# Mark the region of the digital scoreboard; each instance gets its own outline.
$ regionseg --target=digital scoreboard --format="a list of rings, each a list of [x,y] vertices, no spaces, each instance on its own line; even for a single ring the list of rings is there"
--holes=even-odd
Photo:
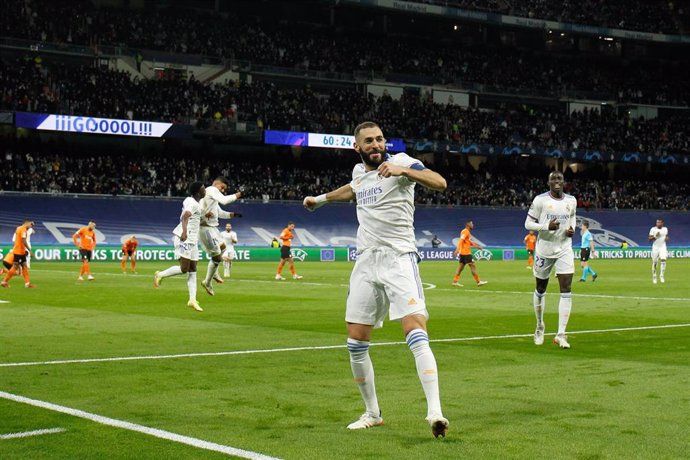
[[[286,131],[265,130],[264,135],[264,144],[327,148],[344,149],[353,149],[354,141],[354,136],[341,134],[332,134]],[[388,151],[392,153],[404,152],[406,148],[405,142],[401,139],[395,138],[386,140],[386,146]]]

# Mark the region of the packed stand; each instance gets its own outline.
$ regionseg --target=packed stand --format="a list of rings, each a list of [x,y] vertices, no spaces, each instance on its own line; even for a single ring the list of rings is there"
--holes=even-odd
[[[36,148],[16,147],[6,149],[2,154],[0,178],[0,191],[15,191],[60,194],[84,193],[89,194],[124,196],[140,195],[169,197],[186,195],[189,185],[196,180],[210,181],[218,175],[226,176],[235,187],[243,186],[244,198],[262,200],[297,200],[310,193],[324,193],[349,180],[350,172],[345,168],[336,169],[324,163],[320,170],[296,168],[278,163],[267,165],[257,162],[243,161],[233,162],[216,158],[206,158],[197,154],[178,155],[171,159],[170,155],[150,154],[140,158],[132,154],[113,153],[95,155],[82,149],[76,154],[63,153],[64,147],[47,144]]]
[[[582,24],[621,29],[667,34],[682,34],[683,27],[678,18],[688,15],[687,5],[682,2],[663,0],[650,0],[635,2],[624,0],[568,0],[560,2],[545,0],[492,0],[488,1],[468,0],[421,0],[416,2],[455,7],[537,19],[543,19],[566,23]]]
[[[417,204],[441,206],[475,206],[528,208],[534,197],[545,191],[547,171],[539,177],[482,171],[469,173],[447,173],[448,189],[443,193],[430,192],[422,187],[417,189]],[[603,180],[574,178],[567,182],[565,191],[577,198],[579,208],[585,211],[598,209],[625,210],[661,209],[668,210],[690,210],[690,185],[684,183],[644,180]]]
[[[551,54],[493,47],[470,47],[418,37],[383,37],[375,31],[352,31],[347,35],[320,28],[296,27],[291,24],[257,22],[256,18],[241,17],[230,14],[222,20],[212,13],[152,9],[144,15],[130,10],[96,10],[85,0],[64,8],[54,2],[11,0],[8,8],[18,20],[5,22],[0,35],[35,40],[40,42],[91,45],[95,51],[99,45],[114,45],[133,50],[148,49],[169,52],[211,56],[227,62],[238,60],[296,70],[347,74],[354,78],[353,73],[392,75],[411,75],[440,84],[450,84],[482,90],[501,91],[520,91],[557,96],[569,93],[588,92],[606,94],[623,102],[681,105],[690,105],[690,82],[682,76],[690,73],[690,66],[685,59],[675,63],[645,62],[626,63],[615,59],[605,59],[595,63],[572,57],[558,57]]]
[[[297,130],[316,132],[349,133],[360,120],[373,119],[383,126],[388,137],[399,137],[410,140],[450,141],[462,144],[557,148],[563,150],[594,150],[602,152],[638,152],[659,156],[668,153],[690,154],[690,113],[681,111],[675,116],[645,120],[617,115],[614,109],[584,110],[567,115],[558,110],[526,107],[520,110],[504,109],[485,111],[448,104],[433,103],[427,94],[406,93],[397,101],[386,95],[379,97],[346,89],[333,90],[328,94],[320,94],[310,89],[285,89],[268,82],[205,85],[192,78],[184,81],[130,79],[124,72],[94,67],[39,63],[30,60],[0,67],[0,108],[19,111],[72,114],[128,119],[193,123],[199,128],[216,129],[222,120],[250,122],[264,129]]]
[[[0,167],[0,191],[41,192],[59,194],[85,193],[105,195],[134,195],[176,197],[185,196],[189,184],[196,180],[211,181],[216,175],[223,175],[230,179],[232,192],[242,186],[244,198],[252,200],[302,200],[303,196],[325,193],[350,181],[351,168],[357,160],[353,153],[337,156],[331,153],[315,155],[320,161],[294,161],[284,164],[268,161],[233,160],[192,155],[164,155],[152,153],[142,157],[130,153],[94,154],[84,151],[71,155],[68,147],[46,144],[39,146],[16,146],[4,150]],[[513,164],[506,163],[502,167],[473,169],[468,167],[429,165],[443,173],[448,183],[447,191],[440,193],[418,187],[417,192],[418,205],[452,206],[528,207],[533,197],[543,192],[548,169],[531,168],[518,172]],[[632,179],[610,180],[574,176],[567,170],[566,192],[577,197],[579,207],[585,209],[651,209],[690,210],[690,183]]]

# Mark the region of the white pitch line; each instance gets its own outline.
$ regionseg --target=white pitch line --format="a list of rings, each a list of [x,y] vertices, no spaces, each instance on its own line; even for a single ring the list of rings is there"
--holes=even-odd
[[[244,450],[174,433],[121,420],[111,418],[47,402],[0,391],[0,398],[9,400],[49,410],[92,421],[100,424],[114,427],[145,434],[151,436],[158,438],[172,441],[198,448],[222,453],[252,460],[280,460],[280,459],[255,452]]]
[[[63,428],[51,428],[49,429],[42,429],[24,432],[13,433],[5,434],[0,434],[0,440],[14,439],[21,438],[51,434],[64,432],[67,431]]]
[[[74,364],[85,363],[147,360],[155,360],[198,357],[206,357],[240,355],[267,353],[292,352],[315,350],[345,349],[347,345],[331,345],[329,346],[313,346],[267,349],[245,350],[218,352],[206,352],[179,354],[101,358],[96,358],[34,362],[0,363],[0,368],[7,367],[20,367],[44,365]],[[675,324],[621,328],[575,331],[568,331],[569,335],[581,334],[615,332],[660,329],[690,327],[690,323],[684,324]],[[452,342],[473,341],[528,337],[532,337],[533,333],[527,334],[517,334],[434,339],[429,341],[433,343],[439,342]],[[405,341],[387,342],[372,343],[371,346],[407,345]]]

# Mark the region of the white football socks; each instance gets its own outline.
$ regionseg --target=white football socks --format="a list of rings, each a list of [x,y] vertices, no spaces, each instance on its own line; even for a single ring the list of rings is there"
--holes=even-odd
[[[211,259],[209,261],[206,276],[204,282],[208,286],[211,282],[218,269],[219,263]]]
[[[665,259],[664,261],[661,261],[660,268],[660,277],[663,278],[665,277],[666,263]]]
[[[429,339],[426,331],[419,329],[414,329],[407,334],[406,339],[407,343],[414,356],[418,375],[426,397],[428,407],[428,411],[427,415],[442,415],[440,397],[437,366],[434,355],[429,345]]]
[[[536,319],[538,327],[544,327],[544,317],[545,293],[541,294],[535,290],[533,297],[533,302],[535,314]]]
[[[189,295],[189,301],[196,301],[197,285],[197,272],[187,272],[187,284]]]
[[[229,277],[231,273],[231,265],[229,261],[224,261],[223,263],[224,271],[224,275],[225,277]]]
[[[179,265],[175,265],[170,267],[169,268],[159,272],[158,277],[160,278],[164,278],[182,274],[182,271]]]
[[[350,356],[351,367],[355,383],[358,385],[361,394],[364,401],[367,413],[373,416],[378,417],[380,413],[375,387],[375,383],[373,366],[369,354],[369,342],[348,338],[347,341],[347,346]]]
[[[560,335],[565,334],[566,329],[568,322],[571,310],[572,304],[572,294],[569,292],[565,293],[561,293],[560,297],[559,306],[559,321],[558,334]]]

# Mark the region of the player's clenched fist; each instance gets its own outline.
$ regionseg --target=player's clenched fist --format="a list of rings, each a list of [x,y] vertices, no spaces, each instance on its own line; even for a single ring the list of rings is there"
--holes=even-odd
[[[303,202],[303,206],[308,210],[313,212],[316,208],[316,201],[315,197],[311,196],[308,196],[304,198]]]
[[[394,165],[389,162],[384,162],[377,168],[380,176],[385,178],[393,176],[401,176],[403,168],[399,166]]]

